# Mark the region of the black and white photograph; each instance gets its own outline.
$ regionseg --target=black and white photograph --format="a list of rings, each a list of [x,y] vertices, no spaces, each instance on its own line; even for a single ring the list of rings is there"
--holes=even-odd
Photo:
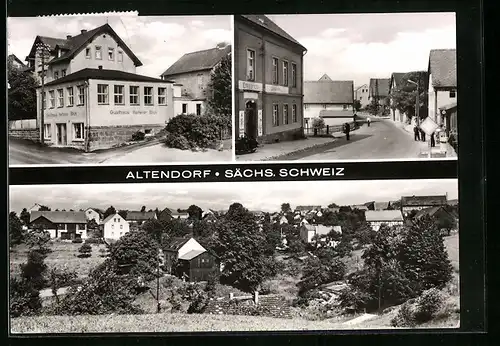
[[[9,186],[10,328],[13,334],[42,333],[177,332],[343,330],[417,328],[458,328],[460,321],[458,179],[436,179],[428,180],[303,181],[293,183],[273,182],[36,185]]]
[[[86,164],[163,164],[173,162],[227,162],[233,160],[232,137],[232,63],[231,55],[232,25],[231,16],[139,16],[137,12],[95,15],[28,17],[8,17],[7,22],[8,46],[8,113],[9,165]]]
[[[436,13],[323,14],[263,15],[234,15],[235,117],[235,143],[236,161],[270,161],[303,160],[314,161],[337,160],[427,160],[435,158],[456,160],[458,148],[457,114],[456,29],[455,13]]]

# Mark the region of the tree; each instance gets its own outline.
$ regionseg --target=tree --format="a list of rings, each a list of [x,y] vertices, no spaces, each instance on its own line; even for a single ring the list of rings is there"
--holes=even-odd
[[[195,205],[191,205],[187,210],[187,211],[189,215],[189,219],[194,220],[200,220],[202,219],[203,211],[201,208]]]
[[[33,283],[25,279],[11,276],[9,284],[10,287],[9,292],[10,296],[9,303],[9,312],[12,318],[13,317],[36,315],[41,310],[42,306],[39,291],[33,285]]]
[[[318,118],[314,118],[313,121],[312,125],[313,129],[317,130],[319,131],[325,127],[325,122],[323,118],[316,117]]]
[[[358,110],[359,112],[362,106],[360,101],[358,100],[354,100],[354,105],[353,103],[354,109],[354,110],[358,112]]]
[[[266,250],[266,237],[259,229],[255,216],[239,203],[234,203],[230,207],[222,222],[218,231],[218,236],[214,245],[214,250],[220,258],[224,266],[220,279],[222,283],[228,284],[248,292],[258,289],[263,281],[267,278],[275,274],[275,261],[274,256],[269,256]]]
[[[52,267],[49,272],[49,282],[51,289],[52,293],[56,299],[56,303],[59,303],[59,299],[58,292],[59,288],[63,287],[71,283],[77,276],[76,272],[67,270],[66,268],[61,269],[56,267]]]
[[[163,233],[165,232],[168,226],[167,225],[168,223],[164,221],[161,221],[157,219],[149,219],[142,224],[141,229],[144,231],[154,239],[160,244],[161,242]]]
[[[50,208],[46,206],[41,205],[38,210],[39,211],[51,211],[51,208]]]
[[[31,73],[22,71],[14,68],[8,68],[8,82],[10,86],[8,93],[8,112],[9,120],[35,119],[37,114],[36,107],[37,103],[36,94],[37,82]]]
[[[23,241],[25,236],[22,228],[22,224],[21,220],[17,216],[15,212],[10,212],[9,215],[9,246],[15,246],[21,244]]]
[[[322,257],[308,258],[306,262],[301,280],[298,284],[299,290],[299,295],[303,296],[308,291],[322,284],[340,280],[344,277],[346,270],[346,266],[339,258],[335,258],[332,254],[327,255],[326,254]]]
[[[281,205],[281,209],[282,213],[286,214],[291,212],[292,210],[291,205],[290,207],[290,203],[284,203]]]
[[[145,213],[146,211],[146,206],[142,206],[140,211],[141,213]]]
[[[374,115],[378,115],[380,110],[380,105],[376,97],[373,97],[370,103],[366,106],[366,110],[371,114]]]
[[[208,111],[213,113],[215,115],[220,116],[223,120],[223,125],[227,127],[231,127],[232,101],[232,67],[231,56],[229,55],[222,58],[221,62],[213,69],[208,86]]]
[[[86,258],[91,257],[92,253],[92,247],[90,244],[86,243],[84,243],[78,250],[79,254],[78,257],[82,258]]]
[[[106,219],[108,216],[113,215],[117,213],[116,209],[112,206],[111,206],[107,208],[103,214],[103,219]]]
[[[27,262],[20,265],[21,271],[21,277],[31,283],[35,289],[40,290],[46,286],[45,274],[48,266],[44,263],[45,255],[36,250],[32,250],[28,252]]]
[[[101,238],[102,236],[101,232],[102,233],[99,229],[99,225],[97,223],[94,219],[91,219],[87,221],[87,230],[89,234],[90,234],[92,238]]]
[[[391,92],[392,109],[396,109],[410,117],[414,117],[416,114],[416,105],[417,87],[412,83],[408,82],[408,80],[418,83],[419,96],[420,118],[422,119],[427,116],[427,112],[425,112],[425,105],[427,104],[428,94],[426,87],[426,72],[411,72],[404,75],[402,79],[402,84],[400,88]]]
[[[21,212],[19,217],[23,224],[27,226],[29,224],[30,220],[30,213],[26,210],[28,209],[24,208],[23,209]]]
[[[340,206],[335,203],[330,203],[328,206],[328,208],[340,208],[338,207]]]
[[[119,211],[118,212],[118,213],[122,218],[127,219],[128,211],[126,210],[121,210]]]
[[[48,244],[50,240],[50,234],[48,231],[44,230],[42,226],[36,225],[34,229],[30,230],[26,235],[25,241],[30,249],[34,249],[42,254],[45,254],[51,251],[48,247]]]

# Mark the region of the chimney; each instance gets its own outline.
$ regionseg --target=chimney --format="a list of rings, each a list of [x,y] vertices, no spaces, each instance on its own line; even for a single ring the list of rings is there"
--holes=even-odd
[[[83,34],[87,32],[87,30],[86,29],[82,29],[81,32],[81,34]]]
[[[101,69],[103,68],[102,65],[99,65],[98,68],[99,70],[103,70]]]
[[[67,40],[70,40],[72,37],[72,35],[67,35]]]

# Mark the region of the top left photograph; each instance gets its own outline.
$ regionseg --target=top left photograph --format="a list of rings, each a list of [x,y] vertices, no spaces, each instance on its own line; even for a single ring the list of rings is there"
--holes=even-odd
[[[7,63],[9,166],[42,165],[110,165],[227,162],[233,160],[232,97],[232,16],[176,16],[146,17],[133,13],[38,17],[11,17],[7,19],[8,53]]]

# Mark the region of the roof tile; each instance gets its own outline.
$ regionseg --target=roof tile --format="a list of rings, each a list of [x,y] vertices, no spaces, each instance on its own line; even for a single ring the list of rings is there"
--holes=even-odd
[[[429,72],[432,76],[432,83],[433,87],[457,87],[457,76],[456,70],[457,66],[456,57],[456,49],[438,49],[430,51],[429,60]]]
[[[189,53],[185,54],[165,71],[160,75],[168,77],[179,74],[212,69],[226,56],[231,53],[231,45],[229,45],[224,48],[213,48]]]
[[[41,217],[44,217],[53,223],[87,223],[87,218],[86,220],[85,212],[75,211],[32,211],[30,214],[30,223]]]

